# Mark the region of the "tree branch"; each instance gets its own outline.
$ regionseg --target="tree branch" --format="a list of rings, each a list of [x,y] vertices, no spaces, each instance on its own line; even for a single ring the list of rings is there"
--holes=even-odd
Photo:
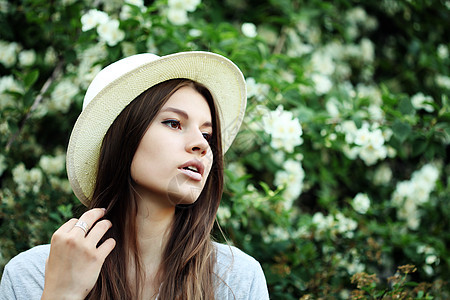
[[[24,118],[20,123],[19,129],[12,135],[8,142],[6,146],[6,151],[10,151],[9,150],[12,144],[22,131],[27,121],[31,116],[33,112],[43,100],[44,95],[47,91],[53,82],[56,78],[61,72],[63,67],[64,61],[60,60],[50,76],[46,81],[42,87],[38,95],[35,99],[33,103],[28,112]]]

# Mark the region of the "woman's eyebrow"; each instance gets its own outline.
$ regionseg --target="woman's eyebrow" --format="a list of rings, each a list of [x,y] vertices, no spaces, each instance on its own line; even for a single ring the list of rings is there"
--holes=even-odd
[[[187,113],[183,110],[182,110],[175,108],[171,107],[167,107],[163,109],[162,108],[161,112],[170,111],[180,115],[184,118],[187,119],[189,119],[189,117]]]
[[[187,113],[183,110],[178,109],[173,107],[168,107],[164,108],[160,111],[163,112],[170,111],[175,113],[181,116],[186,119],[189,119],[189,117]],[[202,126],[209,127],[213,128],[212,123],[212,122],[207,121],[202,124]]]

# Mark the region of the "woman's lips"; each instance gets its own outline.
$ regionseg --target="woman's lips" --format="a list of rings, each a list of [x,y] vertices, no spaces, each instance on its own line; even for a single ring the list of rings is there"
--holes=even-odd
[[[179,170],[184,174],[188,176],[190,178],[196,181],[201,181],[202,179],[202,175],[199,173],[188,169],[180,168]]]
[[[202,162],[196,159],[194,159],[185,163],[178,168],[182,173],[186,175],[190,178],[196,181],[201,181],[204,170],[204,166]]]

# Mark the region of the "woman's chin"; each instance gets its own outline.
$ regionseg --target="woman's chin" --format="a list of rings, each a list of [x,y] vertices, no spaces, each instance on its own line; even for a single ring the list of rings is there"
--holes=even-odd
[[[176,176],[170,183],[168,187],[168,191],[167,193],[169,201],[175,205],[190,205],[196,202],[202,191],[203,186],[198,182],[191,182],[190,180],[186,180],[186,176]]]

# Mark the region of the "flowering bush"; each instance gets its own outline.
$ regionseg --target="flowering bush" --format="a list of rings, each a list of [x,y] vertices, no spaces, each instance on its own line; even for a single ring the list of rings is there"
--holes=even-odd
[[[448,34],[450,1],[383,0],[375,2],[350,0],[327,1],[206,1],[194,0],[34,1],[28,0],[18,2],[0,0],[0,268],[17,253],[35,245],[49,242],[51,234],[69,217],[81,214],[82,208],[71,191],[64,169],[65,151],[72,126],[81,109],[83,96],[89,83],[102,67],[122,57],[143,52],[151,52],[161,55],[188,50],[209,50],[227,56],[243,70],[248,84],[248,107],[243,126],[233,146],[226,156],[226,188],[217,218],[228,240],[261,261],[273,299],[365,297],[376,288],[372,283],[377,277],[377,292],[371,296],[394,295],[392,290],[398,291],[395,267],[412,263],[418,270],[410,275],[413,282],[421,282],[410,295],[443,298],[449,298],[450,254],[449,150],[450,138],[450,67]],[[364,278],[372,280],[366,285],[358,283]],[[216,239],[223,240],[217,228]]]

